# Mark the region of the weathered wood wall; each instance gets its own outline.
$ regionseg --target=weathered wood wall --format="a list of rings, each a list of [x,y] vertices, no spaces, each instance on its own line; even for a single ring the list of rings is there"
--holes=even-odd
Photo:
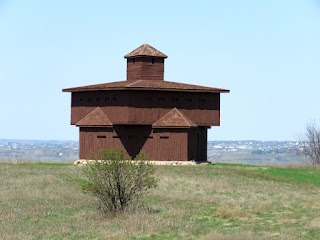
[[[149,160],[176,161],[184,161],[189,160],[188,151],[188,133],[189,129],[153,129],[149,126],[114,126],[114,128],[100,128],[80,127],[80,159],[89,159],[95,156],[98,157],[101,149],[121,149],[127,152],[130,156],[135,157],[141,150],[146,153]]]
[[[164,80],[164,59],[162,58],[151,58],[142,57],[138,58],[131,58],[127,59],[127,79],[128,81],[139,80]]]
[[[79,153],[79,158],[82,159],[94,159],[100,157],[100,153],[101,149],[105,149],[107,145],[109,149],[113,148],[114,149],[120,149],[125,150],[122,145],[119,139],[115,139],[111,142],[110,140],[114,134],[113,133],[113,129],[111,128],[94,128],[80,127],[79,148],[80,152]]]
[[[142,150],[146,152],[146,153],[150,155],[150,159],[154,160],[169,161],[184,161],[188,160],[188,129],[154,129],[152,134],[153,138],[148,140],[147,144],[145,146]]]
[[[220,126],[220,93],[178,92],[152,91],[98,91],[96,92],[72,92],[71,124],[75,124],[83,118],[97,107],[101,107],[102,109],[113,124],[128,124],[151,125],[173,108],[177,108],[198,126]]]

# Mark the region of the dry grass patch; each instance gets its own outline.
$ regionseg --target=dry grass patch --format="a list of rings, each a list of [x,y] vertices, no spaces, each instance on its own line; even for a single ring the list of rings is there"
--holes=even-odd
[[[106,218],[95,209],[94,198],[86,195],[81,192],[80,184],[83,179],[81,168],[60,164],[55,165],[47,164],[0,164],[0,226],[1,238],[6,239],[316,239],[320,234],[320,188],[311,184],[296,184],[292,179],[288,181],[282,176],[264,174],[270,168],[264,169],[247,166],[157,166],[157,175],[160,180],[158,188],[152,190],[147,199],[147,207],[140,212],[131,214],[123,214],[114,218]],[[316,177],[320,170],[311,169]]]

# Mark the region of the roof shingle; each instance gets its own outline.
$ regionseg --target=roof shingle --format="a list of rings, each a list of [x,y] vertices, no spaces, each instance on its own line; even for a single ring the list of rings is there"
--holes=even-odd
[[[153,124],[152,127],[155,128],[184,128],[197,127],[197,125],[189,119],[182,113],[176,108],[173,108],[167,113]]]
[[[180,82],[175,82],[159,80],[138,80],[134,81],[121,81],[99,84],[83,86],[72,88],[63,89],[63,92],[76,92],[93,91],[116,90],[146,90],[167,91],[172,91],[195,92],[211,92],[216,93],[229,92],[229,90],[220,88],[207,87],[198,85],[179,83]]]
[[[164,54],[158,50],[151,46],[147,44],[144,44],[142,45],[124,56],[124,58],[130,58],[146,56],[149,57],[154,57],[167,58],[167,55]]]
[[[110,126],[114,125],[112,123],[105,114],[100,107],[98,107],[96,108],[82,119],[76,123],[76,126]]]

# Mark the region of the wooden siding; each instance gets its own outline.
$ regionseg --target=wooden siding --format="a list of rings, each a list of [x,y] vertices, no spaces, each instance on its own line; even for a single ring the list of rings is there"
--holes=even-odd
[[[72,93],[71,116],[71,124],[75,124],[86,116],[97,107],[101,107],[101,108],[112,123],[128,123],[128,98],[126,94],[122,91],[98,91],[96,92],[80,92]]]
[[[188,149],[187,145],[188,139],[188,134],[187,129],[154,129],[151,136],[153,137],[147,141],[142,150],[146,153],[150,160],[171,161],[184,161],[188,160]]]
[[[179,160],[184,161],[188,160],[188,129],[153,129],[149,126],[114,126],[114,128],[100,128],[80,127],[80,158],[82,159],[99,158],[101,149],[121,149],[127,152],[133,159],[142,150],[147,156],[149,160],[171,161],[175,161]]]
[[[79,147],[80,151],[79,155],[80,159],[92,159],[99,158],[101,150],[106,148],[111,149],[120,149],[125,150],[122,144],[121,143],[120,139],[113,138],[115,135],[113,128],[98,128],[84,127],[80,127],[80,136]]]
[[[98,91],[96,92],[76,92],[72,93],[72,103],[71,124],[75,124],[96,108],[99,106],[114,125],[119,124],[128,124],[151,125],[173,108],[175,107],[185,115],[192,121],[199,126],[220,126],[220,93],[194,93],[190,92],[186,93],[181,92],[171,93],[173,92],[150,91]]]
[[[138,58],[133,58],[127,59],[127,79],[128,81],[139,80],[164,80],[164,59],[162,58],[140,57]]]

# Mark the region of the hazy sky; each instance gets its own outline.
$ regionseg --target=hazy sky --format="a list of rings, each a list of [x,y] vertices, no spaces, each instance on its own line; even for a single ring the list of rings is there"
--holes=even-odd
[[[70,125],[70,93],[62,93],[61,88],[123,80],[126,76],[126,61],[122,56],[144,43],[148,43],[169,56],[165,66],[165,79],[168,80],[231,89],[230,94],[221,94],[221,126],[212,128],[209,132],[209,140],[229,140],[244,139],[267,140],[294,140],[308,121],[320,118],[320,0],[279,0],[257,1],[253,0],[199,1],[129,1],[31,0],[0,0],[0,138],[76,140],[78,136],[78,128]]]

